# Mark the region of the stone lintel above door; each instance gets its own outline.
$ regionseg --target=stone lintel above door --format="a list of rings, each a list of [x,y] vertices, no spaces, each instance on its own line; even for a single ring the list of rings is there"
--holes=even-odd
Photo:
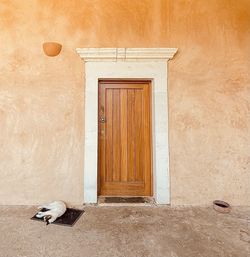
[[[94,61],[162,61],[172,59],[178,49],[176,48],[77,48],[76,51],[85,62]]]

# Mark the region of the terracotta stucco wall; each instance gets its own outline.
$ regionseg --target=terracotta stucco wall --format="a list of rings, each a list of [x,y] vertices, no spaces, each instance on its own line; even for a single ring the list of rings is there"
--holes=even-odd
[[[70,1],[48,0],[17,0],[9,1],[0,0],[0,173],[0,204],[34,204],[54,199],[62,199],[73,204],[83,203],[83,145],[84,105],[83,64],[75,52],[75,47],[179,47],[179,52],[175,59],[171,61],[169,73],[169,89],[171,200],[172,204],[209,204],[214,198],[222,198],[234,204],[249,205],[250,193],[250,107],[250,1],[246,0],[153,0],[74,0]],[[43,54],[41,44],[45,41],[60,41],[63,45],[62,53],[57,58],[49,58]]]

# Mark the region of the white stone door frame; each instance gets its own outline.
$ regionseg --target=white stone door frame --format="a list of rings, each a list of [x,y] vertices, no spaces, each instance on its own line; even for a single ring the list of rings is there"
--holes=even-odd
[[[177,48],[77,48],[76,51],[84,61],[85,65],[85,129],[84,144],[85,148],[84,153],[84,203],[97,203],[97,188],[98,170],[97,166],[98,156],[98,79],[148,79],[152,81],[152,149],[153,153],[152,157],[153,165],[153,196],[158,204],[170,204],[170,198],[169,158],[168,129],[168,117],[167,70],[168,60],[172,58],[177,51]]]

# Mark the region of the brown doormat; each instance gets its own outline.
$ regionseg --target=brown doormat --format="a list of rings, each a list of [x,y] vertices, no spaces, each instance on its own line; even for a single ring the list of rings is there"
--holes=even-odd
[[[151,203],[151,200],[149,198],[145,197],[105,197],[104,199],[104,203]]]
[[[80,210],[71,208],[67,208],[65,213],[60,217],[58,218],[52,223],[51,224],[61,225],[68,226],[72,227],[77,221],[85,211],[84,210]],[[37,218],[35,214],[31,219],[33,220],[40,221],[44,222],[43,218]],[[40,210],[40,211],[44,212],[49,210],[45,208],[44,208]]]

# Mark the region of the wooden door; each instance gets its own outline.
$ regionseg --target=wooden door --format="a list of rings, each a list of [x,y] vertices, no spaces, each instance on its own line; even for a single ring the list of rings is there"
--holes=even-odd
[[[98,161],[99,181],[98,189],[99,195],[108,196],[151,196],[152,192],[151,169],[151,85],[150,81],[113,81],[103,80],[99,82],[99,104],[98,111],[99,115],[98,120]]]

